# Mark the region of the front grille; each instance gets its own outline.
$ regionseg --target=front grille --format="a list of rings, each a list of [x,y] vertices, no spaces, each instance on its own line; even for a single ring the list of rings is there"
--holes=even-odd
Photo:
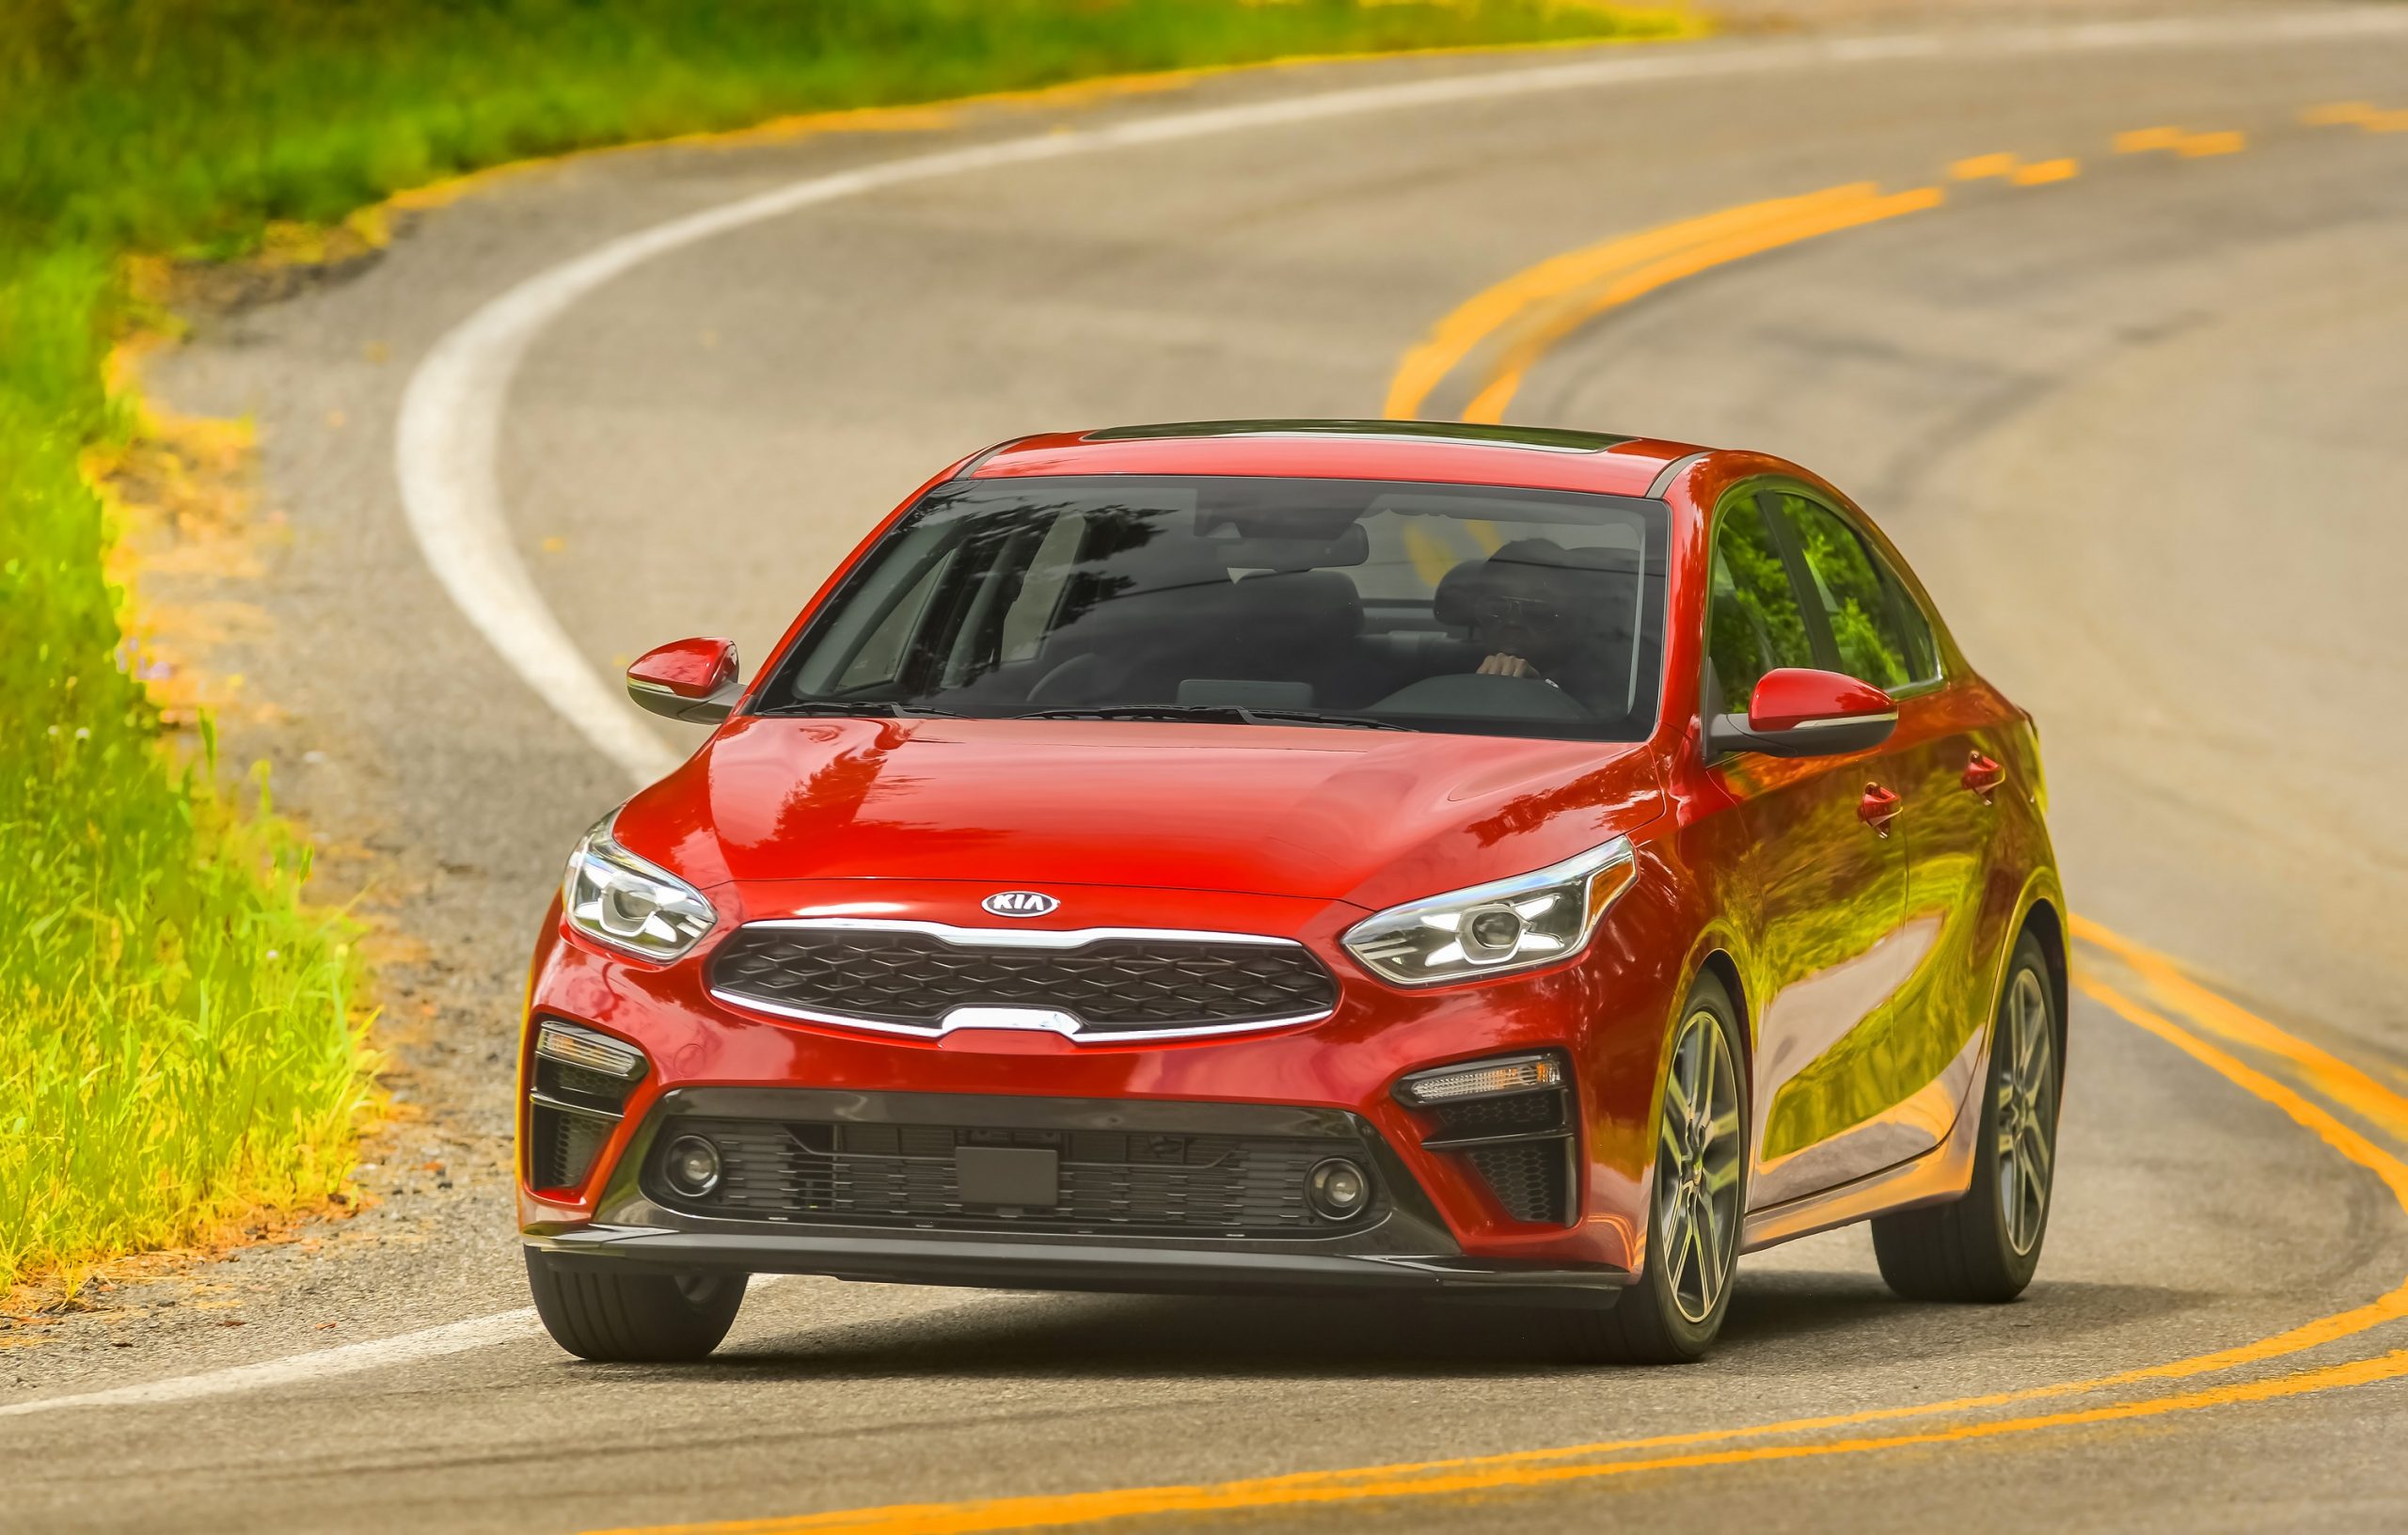
[[[1041,1009],[1069,1014],[1085,1036],[1236,1028],[1324,1014],[1336,1004],[1337,982],[1311,953],[1298,944],[1164,936],[1112,936],[1064,948],[957,942],[920,930],[781,926],[764,924],[741,928],[711,959],[710,986],[733,1001],[906,1029],[940,1033],[947,1014],[963,1007]]]
[[[677,1195],[649,1169],[644,1190],[657,1202],[701,1215],[752,1221],[1207,1236],[1331,1232],[1367,1225],[1385,1210],[1386,1195],[1378,1190],[1367,1210],[1343,1223],[1313,1212],[1304,1197],[1307,1174],[1323,1159],[1342,1154],[1368,1169],[1371,1163],[1358,1136],[1282,1136],[1078,1129],[737,1119],[680,1116],[664,1125],[655,1143],[663,1147],[683,1134],[701,1134],[719,1147],[723,1168],[721,1185],[704,1199]],[[960,1195],[957,1152],[981,1147],[1051,1149],[1058,1156],[1057,1199],[1046,1207],[965,1206]]]

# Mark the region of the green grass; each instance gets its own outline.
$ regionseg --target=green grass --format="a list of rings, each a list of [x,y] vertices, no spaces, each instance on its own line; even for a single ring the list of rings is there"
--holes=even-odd
[[[322,1200],[346,1176],[353,1116],[363,1096],[347,958],[338,926],[297,900],[307,859],[271,817],[232,818],[207,784],[207,745],[188,769],[167,753],[144,688],[120,667],[118,601],[103,576],[103,512],[78,462],[82,449],[123,435],[126,416],[103,394],[98,369],[114,285],[108,259],[87,246],[18,254],[0,282],[0,1290],[23,1274],[189,1240],[250,1205],[296,1206]]]
[[[210,751],[179,751],[124,659],[122,598],[103,575],[112,530],[82,467],[88,451],[125,440],[136,413],[103,388],[103,363],[130,313],[121,273],[128,256],[230,257],[256,248],[273,223],[328,223],[397,191],[496,163],[595,145],[743,125],[788,113],[927,101],[1104,74],[1308,55],[1675,34],[1675,16],[1561,0],[1359,4],[1356,0],[13,0],[0,13],[0,1290],[21,1276],[185,1240],[252,1206],[313,1204],[346,1177],[366,1083],[341,925],[303,902],[307,847],[261,809],[235,813]]]

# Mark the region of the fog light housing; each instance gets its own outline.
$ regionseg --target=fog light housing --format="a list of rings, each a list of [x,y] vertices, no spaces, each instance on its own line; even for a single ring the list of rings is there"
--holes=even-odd
[[[719,1187],[722,1177],[721,1158],[716,1146],[706,1138],[697,1135],[685,1135],[672,1142],[663,1156],[663,1174],[672,1188],[680,1195],[695,1198],[706,1197]]]
[[[1332,1221],[1345,1221],[1364,1211],[1371,1197],[1371,1183],[1368,1172],[1359,1164],[1346,1158],[1329,1158],[1315,1164],[1307,1175],[1307,1199],[1316,1212]]]

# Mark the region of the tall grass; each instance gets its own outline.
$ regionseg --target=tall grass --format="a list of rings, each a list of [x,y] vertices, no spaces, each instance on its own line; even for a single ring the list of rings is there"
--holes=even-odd
[[[240,255],[276,221],[327,222],[399,190],[498,162],[599,144],[747,124],[784,113],[919,101],[1118,72],[1311,54],[1671,34],[1678,18],[1577,0],[11,0],[0,9],[0,1289],[27,1273],[182,1240],[248,1203],[309,1203],[336,1187],[348,1170],[363,1059],[347,994],[353,974],[338,926],[303,904],[307,852],[265,815],[236,815],[216,784],[214,753],[169,751],[145,690],[123,664],[120,601],[103,573],[110,532],[83,456],[133,430],[129,404],[106,396],[102,365],[126,313],[119,268],[128,254]]]
[[[250,1204],[293,1206],[324,1198],[347,1173],[352,1115],[362,1094],[347,960],[338,928],[297,900],[307,857],[270,817],[235,820],[206,784],[210,752],[187,768],[164,753],[150,700],[122,666],[117,599],[103,576],[103,508],[79,467],[80,452],[127,431],[125,415],[103,395],[98,370],[115,291],[110,261],[89,245],[11,252],[0,272],[0,1290],[26,1272],[182,1241]]]

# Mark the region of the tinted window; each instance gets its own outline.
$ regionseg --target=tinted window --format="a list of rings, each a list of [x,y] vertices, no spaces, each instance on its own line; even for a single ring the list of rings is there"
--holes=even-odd
[[[1654,727],[1660,679],[1669,514],[1660,501],[1478,486],[1255,478],[1030,477],[951,482],[931,492],[895,525],[775,664],[763,711],[880,705],[995,718],[1042,713],[1242,708],[1364,716],[1408,729],[1640,739]]]
[[[1745,713],[1755,684],[1766,672],[1783,667],[1812,667],[1816,665],[1802,612],[1784,564],[1753,497],[1744,494],[1728,500],[1718,518],[1708,611],[1708,650],[1720,686],[1725,712]]]
[[[1864,540],[1833,511],[1805,497],[1785,493],[1775,498],[1799,546],[1829,625],[1841,672],[1888,689],[1929,677],[1930,638],[1919,618],[1911,627],[1905,617],[1916,609],[1899,583],[1879,562]]]

